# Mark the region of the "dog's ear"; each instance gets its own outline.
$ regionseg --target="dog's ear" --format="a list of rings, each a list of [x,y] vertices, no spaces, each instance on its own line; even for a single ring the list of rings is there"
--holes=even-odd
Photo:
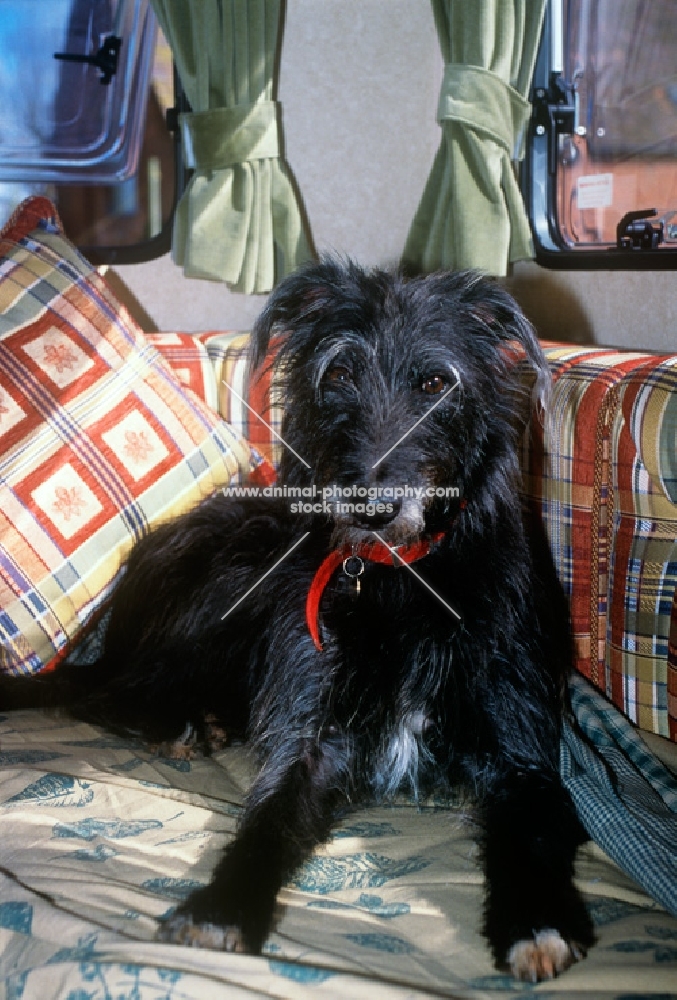
[[[533,327],[513,297],[494,279],[472,272],[458,276],[463,279],[461,300],[473,322],[472,334],[481,338],[485,344],[503,352],[509,350],[510,344],[518,344],[523,350],[536,375],[532,396],[534,404],[542,411],[547,408],[551,383],[551,373],[546,359]]]
[[[309,332],[320,316],[331,310],[342,275],[342,269],[339,263],[330,259],[324,259],[319,263],[307,264],[282,281],[272,293],[253,327],[249,362],[252,373],[259,368],[268,354],[273,339],[277,334],[286,337],[294,335],[299,347],[304,339],[304,332]]]

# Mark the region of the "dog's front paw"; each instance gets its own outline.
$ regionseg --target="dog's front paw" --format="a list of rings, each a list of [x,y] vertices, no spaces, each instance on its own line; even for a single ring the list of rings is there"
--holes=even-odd
[[[513,975],[520,980],[531,982],[553,979],[568,968],[575,962],[585,957],[585,949],[576,943],[565,941],[557,930],[546,929],[537,933],[531,938],[518,941],[510,949],[507,956],[507,962]]]
[[[231,884],[216,881],[196,890],[169,915],[162,920],[158,932],[158,939],[163,942],[223,951],[256,954],[260,952],[272,921],[274,899],[269,903],[254,891],[247,894],[240,892]]]
[[[243,953],[247,951],[242,930],[237,925],[229,925],[223,926],[209,922],[196,923],[190,915],[177,912],[162,923],[158,932],[158,939],[162,942],[209,949]]]

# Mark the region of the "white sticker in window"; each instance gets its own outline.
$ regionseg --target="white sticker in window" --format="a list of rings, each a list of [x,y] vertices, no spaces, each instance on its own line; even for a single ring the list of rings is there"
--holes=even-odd
[[[611,207],[613,200],[613,173],[607,173],[578,177],[577,185],[578,209],[585,209],[604,208]]]

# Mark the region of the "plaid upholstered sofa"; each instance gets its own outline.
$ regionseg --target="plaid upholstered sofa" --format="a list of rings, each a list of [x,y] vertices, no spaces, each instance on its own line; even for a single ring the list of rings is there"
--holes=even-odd
[[[640,728],[677,740],[677,356],[658,356],[645,353],[544,343],[544,348],[553,374],[554,392],[545,437],[538,427],[532,446],[524,449],[522,462],[527,494],[539,503],[561,579],[569,596],[577,653],[577,668]]]
[[[233,747],[207,760],[167,761],[140,744],[83,724],[30,712],[3,713],[0,705],[0,998],[114,996],[205,998],[225,996],[325,997],[526,996],[533,992],[494,969],[480,932],[482,888],[470,818],[461,802],[396,803],[352,814],[281,895],[282,913],[261,959],[155,944],[155,922],[210,871],[222,843],[233,831],[252,768],[244,748]],[[246,333],[143,333],[65,237],[52,207],[42,198],[21,207],[0,237],[0,669],[14,674],[52,668],[75,646],[80,657],[95,656],[108,596],[135,536],[231,482],[269,483],[279,456],[274,435],[280,416],[268,375],[250,386],[246,380]],[[677,751],[677,357],[544,343],[555,381],[548,419],[523,439],[525,493],[542,512],[571,607],[579,671],[647,734],[650,745],[675,766]],[[677,979],[677,921],[591,843],[581,849],[576,873],[595,921],[599,944],[546,995],[630,998],[674,996]]]
[[[525,493],[538,507],[546,524],[559,573],[570,599],[578,669],[640,728],[677,741],[677,357],[543,342],[553,375],[554,391],[545,428],[533,427],[524,440],[522,459]],[[150,340],[179,375],[213,405],[218,400],[219,413],[275,466],[281,447],[264,422],[257,419],[253,410],[279,431],[280,413],[271,400],[269,376],[250,386],[245,383],[247,335],[209,332],[195,336],[181,333],[148,335]]]

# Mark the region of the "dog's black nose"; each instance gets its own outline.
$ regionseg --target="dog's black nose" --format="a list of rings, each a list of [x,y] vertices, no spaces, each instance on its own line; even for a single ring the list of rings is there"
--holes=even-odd
[[[357,510],[354,514],[360,523],[374,529],[385,526],[394,520],[399,514],[401,509],[401,505],[400,501],[392,500],[369,503],[364,505],[364,510]]]

